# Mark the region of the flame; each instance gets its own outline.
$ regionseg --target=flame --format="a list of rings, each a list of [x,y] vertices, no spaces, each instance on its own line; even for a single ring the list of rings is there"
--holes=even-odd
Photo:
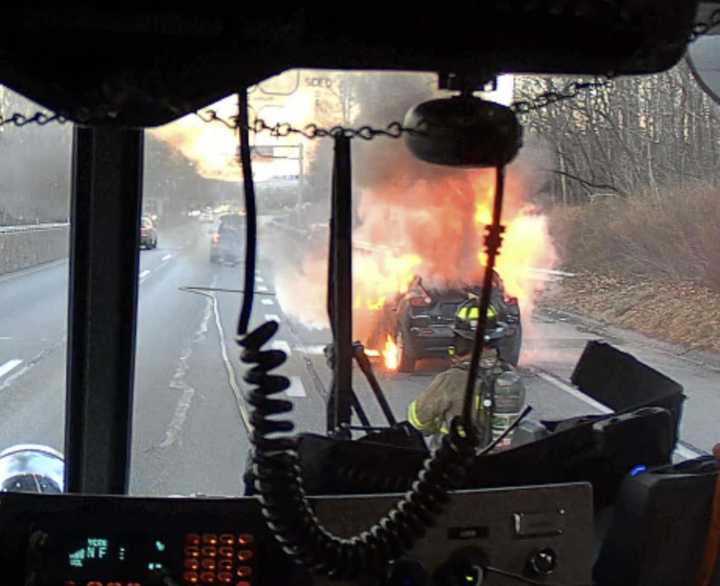
[[[382,309],[399,293],[406,292],[415,276],[420,276],[428,288],[481,283],[486,259],[484,248],[485,225],[491,221],[494,195],[494,175],[486,171],[467,171],[459,175],[441,175],[434,179],[368,189],[361,193],[360,209],[361,225],[354,231],[353,282],[353,322],[354,338],[363,341],[371,352],[380,350],[384,357],[393,356],[392,339],[377,340],[377,324],[395,317]],[[557,259],[545,218],[527,199],[527,177],[508,173],[502,223],[506,228],[496,270],[504,282],[507,294],[518,298],[525,324],[530,325],[535,300],[543,283],[536,280],[533,269],[552,268]],[[278,291],[283,310],[308,325],[319,325],[318,316],[325,316],[326,257],[323,250],[312,250],[307,254],[300,271],[279,276]],[[307,286],[301,290],[294,285],[299,280]],[[388,322],[383,332],[392,331],[392,322]]]
[[[356,247],[353,263],[354,285],[354,296],[353,309],[360,310],[378,311],[383,308],[387,300],[396,294],[406,292],[418,269],[422,264],[422,258],[414,254],[404,254],[397,257],[390,252]]]
[[[383,351],[383,355],[385,367],[390,370],[397,370],[399,363],[399,356],[398,347],[390,335],[387,336]]]
[[[194,113],[169,124],[149,130],[151,134],[170,145],[184,156],[199,175],[206,178],[234,182],[242,181],[242,171],[237,159],[238,140],[236,131],[218,122],[205,122]],[[298,128],[317,118],[314,92],[299,89],[288,95],[274,95],[257,91],[250,94],[251,115],[262,119],[270,126],[287,122]],[[257,157],[253,162],[255,180],[262,181],[277,175],[293,175],[299,172],[298,160],[265,158]],[[237,115],[237,97],[229,96],[208,107],[224,120],[230,120]],[[296,134],[283,137],[271,137],[266,133],[258,136],[251,134],[250,140],[253,144],[286,146],[300,143]],[[293,88],[299,70],[289,70],[270,79],[267,83]],[[317,141],[304,141],[303,146],[303,159],[312,160]]]

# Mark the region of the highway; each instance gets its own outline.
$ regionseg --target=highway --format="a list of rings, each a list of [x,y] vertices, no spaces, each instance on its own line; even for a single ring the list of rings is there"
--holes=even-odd
[[[131,493],[157,495],[180,494],[233,495],[243,493],[241,479],[248,450],[248,408],[234,333],[241,297],[238,293],[187,291],[182,287],[242,288],[242,267],[210,264],[208,224],[193,224],[174,228],[160,228],[158,249],[141,252],[139,319],[134,407]],[[44,443],[63,450],[66,361],[67,261],[63,261],[0,277],[0,449],[16,443]],[[521,366],[535,418],[556,418],[598,412],[597,408],[567,382],[587,340],[602,338],[633,354],[684,385],[688,397],[681,429],[684,457],[695,454],[687,446],[708,450],[718,441],[717,422],[720,417],[720,374],[714,366],[697,363],[633,333],[597,329],[562,315],[545,313],[525,325],[525,342]],[[253,326],[274,318],[281,324],[273,345],[288,352],[289,358],[282,370],[294,383],[287,392],[296,406],[292,416],[299,430],[323,432],[325,424],[325,396],[331,379],[321,349],[331,339],[328,330],[308,329],[285,315],[273,293],[277,258],[262,248],[257,271],[257,291],[253,314]],[[378,372],[378,377],[398,418],[404,420],[407,405],[446,364],[439,360],[421,362],[416,374]],[[356,392],[374,424],[383,425],[384,419],[360,373],[355,372]],[[271,231],[261,237],[272,240]]]

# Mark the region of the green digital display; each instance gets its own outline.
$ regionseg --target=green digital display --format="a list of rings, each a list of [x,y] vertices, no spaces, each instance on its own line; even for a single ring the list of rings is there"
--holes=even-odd
[[[162,570],[169,567],[170,548],[166,540],[137,534],[121,534],[110,538],[99,536],[76,536],[67,538],[63,544],[62,553],[66,570],[64,574],[65,578],[79,581],[96,580],[106,578],[139,581],[153,571]]]
[[[109,549],[109,540],[100,538],[87,538],[86,543],[83,547],[72,552],[68,556],[69,565],[72,567],[82,568],[92,560],[100,560],[107,559],[110,554]]]

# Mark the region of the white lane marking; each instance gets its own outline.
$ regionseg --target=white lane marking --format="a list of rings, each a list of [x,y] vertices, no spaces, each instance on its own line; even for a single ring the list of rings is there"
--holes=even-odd
[[[259,285],[258,287],[257,285],[257,291],[260,292],[267,292],[269,288],[263,285]]]
[[[301,377],[297,376],[290,376],[291,385],[285,392],[288,397],[306,397],[306,391],[302,381]]]
[[[323,355],[324,353],[325,345],[303,345],[299,346],[294,347],[298,352],[311,355]]]
[[[537,370],[536,374],[544,380],[555,386],[557,388],[588,404],[602,413],[608,414],[614,412],[612,409],[586,395],[580,391],[546,373]]]
[[[0,337],[0,340],[5,341],[9,341],[13,339],[12,337]]]
[[[280,318],[277,315],[273,314],[265,314],[265,316],[264,316],[266,321],[275,321],[279,323],[280,322]]]
[[[4,376],[21,364],[22,364],[23,360],[19,359],[13,359],[0,366],[0,377]]]
[[[241,390],[237,382],[235,371],[228,355],[225,335],[223,327],[221,322],[217,298],[214,294],[208,294],[212,300],[216,327],[217,328],[223,362],[225,366],[228,382],[232,390],[234,396],[237,409],[247,433],[251,434],[253,430],[249,415],[245,407],[245,401]],[[214,279],[213,286],[216,281]]]
[[[172,254],[166,254],[166,255],[162,257],[161,261],[166,261],[172,258]]]
[[[151,272],[150,270],[145,270],[140,273],[139,277],[142,279],[146,278]]]
[[[678,442],[675,449],[674,453],[680,457],[685,460],[694,459],[707,454],[702,452],[701,451],[686,447]]]
[[[264,283],[264,279],[260,276],[256,276],[256,281],[259,283]]]
[[[261,301],[262,304],[267,305],[273,305],[274,303],[275,302],[271,299],[267,298],[263,298]]]
[[[291,348],[287,341],[283,340],[276,340],[271,343],[271,348],[277,350],[281,350],[285,352],[289,357],[292,353]]]
[[[607,414],[614,413],[614,410],[584,394],[580,391],[561,381],[552,376],[540,371],[536,371],[537,375],[557,388],[567,393],[593,407],[602,413]],[[685,460],[693,459],[705,455],[701,451],[692,449],[691,447],[687,447],[678,442],[675,448],[674,453],[681,458]]]
[[[166,430],[164,439],[157,447],[162,448],[168,448],[177,442],[185,422],[196,391],[187,381],[186,376],[189,370],[188,362],[193,352],[193,346],[204,339],[207,333],[209,320],[212,315],[212,299],[207,299],[204,313],[198,328],[182,350],[173,376],[169,384],[170,388],[181,391],[173,416]]]

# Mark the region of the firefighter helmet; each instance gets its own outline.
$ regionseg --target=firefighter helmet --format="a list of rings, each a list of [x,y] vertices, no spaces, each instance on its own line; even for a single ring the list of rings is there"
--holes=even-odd
[[[451,356],[469,354],[472,350],[474,342],[480,314],[478,300],[473,297],[462,303],[458,308],[456,312],[453,327],[454,338],[453,345],[448,349]],[[488,330],[497,326],[497,310],[490,304],[487,314],[487,324],[486,326]]]

